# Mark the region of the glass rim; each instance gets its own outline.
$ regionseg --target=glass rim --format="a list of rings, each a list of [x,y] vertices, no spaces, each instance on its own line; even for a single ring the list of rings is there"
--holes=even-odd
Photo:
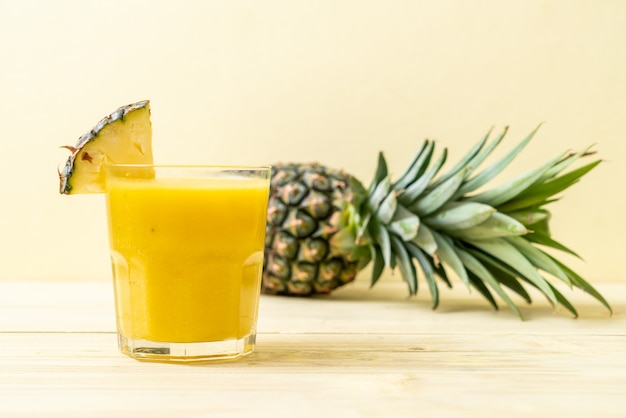
[[[272,166],[268,164],[266,165],[240,165],[232,164],[228,165],[212,164],[151,164],[141,163],[137,164],[129,163],[106,163],[104,169],[115,168],[127,168],[131,169],[135,168],[139,169],[144,168],[153,168],[157,169],[161,168],[166,169],[199,169],[230,170],[245,170],[249,171],[258,170],[271,170]]]

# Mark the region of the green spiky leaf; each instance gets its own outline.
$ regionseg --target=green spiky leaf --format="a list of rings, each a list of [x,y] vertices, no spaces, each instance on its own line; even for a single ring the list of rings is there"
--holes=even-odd
[[[532,244],[522,237],[506,237],[505,239],[519,250],[522,255],[532,263],[535,267],[551,274],[560,279],[571,288],[573,286],[572,282],[563,270],[545,253],[532,245]]]
[[[487,140],[491,133],[492,129],[490,129],[485,136],[472,147],[454,166],[438,179],[434,182],[432,186],[436,187],[450,178],[454,176],[460,171],[464,170],[466,175],[468,175],[472,167],[477,167],[473,162],[482,151],[485,144]]]
[[[391,244],[390,235],[389,231],[381,224],[374,218],[370,223],[370,232],[374,239],[376,243],[380,246],[383,257],[384,262],[386,266],[391,267],[393,264],[393,260]]]
[[[593,145],[583,150],[576,153],[570,153],[566,154],[564,158],[556,164],[549,170],[538,180],[538,184],[542,184],[555,177],[560,173],[566,169],[579,159],[583,157],[595,154],[596,152],[590,151]]]
[[[507,215],[516,220],[525,226],[529,226],[545,220],[551,215],[547,210],[543,209],[529,208],[530,209],[519,210],[511,212],[506,212],[506,216]]]
[[[508,127],[506,127],[497,138],[489,143],[486,147],[481,146],[480,151],[468,162],[467,167],[468,168],[467,177],[471,176],[483,162],[497,147],[505,136],[508,130]],[[466,180],[452,198],[456,199],[462,196],[479,188],[485,184],[491,179],[489,170],[484,173],[476,176],[469,180]],[[486,138],[483,141],[483,145]],[[489,135],[491,131],[487,134]]]
[[[490,181],[508,166],[527,144],[528,144],[535,134],[539,127],[539,125],[522,141],[505,155],[497,161],[466,182],[459,190],[459,193],[466,194],[474,191],[486,184]],[[506,129],[502,134],[500,140],[506,133]]]
[[[553,259],[555,262],[568,276],[572,281],[575,286],[583,290],[589,294],[597,300],[608,309],[611,314],[614,313],[610,305],[604,297],[590,284],[579,275],[568,267],[559,261],[554,258]]]
[[[374,286],[380,278],[383,272],[385,267],[385,263],[383,255],[380,246],[376,245],[372,245],[371,247],[373,263],[372,274],[371,280],[370,287]]]
[[[377,210],[376,215],[379,221],[386,225],[390,223],[396,213],[398,205],[397,201],[396,192],[395,190],[391,190],[383,200]]]
[[[483,262],[483,264],[489,271],[497,281],[511,290],[516,293],[526,301],[526,303],[531,303],[532,299],[529,294],[517,278],[518,273],[511,269],[505,264],[489,255],[477,250],[467,249],[472,255]]]
[[[452,235],[467,240],[471,239],[478,240],[482,240],[508,236],[515,236],[527,234],[529,232],[523,224],[516,220],[502,213],[494,212],[488,219],[481,223],[470,228],[448,231]]]
[[[416,295],[418,287],[416,271],[411,259],[410,255],[407,250],[401,239],[394,235],[390,235],[391,243],[395,256],[397,260],[397,264],[405,281],[407,282],[411,295]]]
[[[495,299],[483,280],[482,280],[477,276],[470,272],[468,275],[471,284],[474,288],[478,290],[481,295],[490,303],[495,310],[499,310],[499,307]]]
[[[389,226],[389,229],[397,234],[405,241],[411,241],[417,236],[420,225],[420,218],[402,206],[398,206],[395,214]]]
[[[445,149],[438,159],[417,179],[406,187],[406,188],[399,198],[400,202],[404,205],[410,205],[425,191],[431,181],[443,165],[446,159],[447,153]]]
[[[379,152],[378,156],[378,160],[374,177],[370,186],[369,192],[371,193],[378,184],[386,177],[388,177],[388,169],[386,161],[383,152]]]
[[[517,306],[501,287],[498,281],[482,263],[468,252],[458,249],[457,252],[465,267],[478,278],[487,283],[507,304],[511,309],[515,311],[520,318],[523,318],[521,312]]]
[[[430,256],[434,256],[434,255],[437,250],[437,244],[430,228],[424,224],[422,222],[418,229],[417,235],[413,238],[412,242],[416,244],[416,245]]]
[[[426,256],[415,244],[408,242],[406,247],[409,253],[417,260],[424,275],[428,284],[431,295],[432,305],[432,309],[436,309],[439,303],[439,294],[438,287],[436,282],[435,277],[433,266]]]
[[[534,230],[533,232],[528,234],[523,237],[532,242],[549,247],[568,253],[578,258],[582,258],[578,254],[569,248],[553,239],[547,234],[543,232],[538,230]]]
[[[462,281],[465,285],[469,286],[469,280],[464,266],[456,251],[452,242],[449,238],[437,233],[433,231],[433,235],[437,244],[437,255],[444,266],[445,271],[445,266],[449,266]]]
[[[369,209],[374,213],[376,213],[382,201],[386,198],[389,193],[391,189],[391,183],[389,177],[383,177],[375,186],[372,191],[369,195],[367,200]]]
[[[532,185],[544,173],[560,158],[560,156],[555,158],[504,183],[496,187],[475,195],[468,197],[468,200],[487,204],[496,207],[505,203],[511,200],[520,194]]]
[[[488,240],[467,240],[468,243],[510,266],[522,275],[520,276],[535,286],[553,303],[557,302],[555,295],[548,283],[538,272],[534,266],[511,244],[501,237]]]
[[[463,180],[465,173],[463,169],[453,176],[433,189],[428,190],[417,199],[409,208],[421,217],[426,216],[436,211],[448,201],[456,191]]]
[[[405,189],[407,187],[417,179],[424,172],[430,161],[430,159],[434,150],[434,143],[430,141],[426,140],[416,155],[406,171],[393,186],[397,190]]]
[[[453,230],[467,229],[475,226],[487,220],[496,210],[492,206],[474,202],[462,202],[450,202],[444,205],[440,210],[424,219],[424,222],[434,228],[443,229],[448,231]]]
[[[534,185],[530,187],[514,199],[501,206],[499,209],[503,211],[513,211],[546,204],[547,199],[561,192],[576,183],[579,179],[598,165],[601,161],[597,160],[570,172],[547,182]]]
[[[565,308],[574,315],[575,319],[579,316],[577,311],[567,298],[564,297],[562,293],[551,284],[549,282],[549,285],[556,296],[558,303]]]
[[[352,199],[351,203],[358,211],[362,205],[367,199],[367,191],[359,180],[354,177],[350,176],[348,184],[350,190],[352,194]]]

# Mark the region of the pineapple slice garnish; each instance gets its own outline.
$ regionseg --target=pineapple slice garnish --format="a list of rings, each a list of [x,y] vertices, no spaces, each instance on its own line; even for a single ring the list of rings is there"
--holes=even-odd
[[[61,171],[59,169],[60,189],[60,194],[75,194],[104,193],[105,181],[105,164],[153,164],[152,139],[152,132],[150,116],[150,104],[148,100],[138,102],[120,107],[97,123],[92,129],[80,137],[75,146],[62,146],[72,152]]]

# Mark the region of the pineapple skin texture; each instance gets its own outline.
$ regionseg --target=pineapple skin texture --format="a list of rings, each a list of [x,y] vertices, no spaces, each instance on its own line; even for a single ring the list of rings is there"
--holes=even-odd
[[[349,187],[351,176],[341,171],[330,169],[318,163],[300,164],[289,163],[273,165],[266,231],[263,283],[262,289],[264,293],[297,296],[305,296],[330,293],[335,289],[354,280],[358,271],[359,261],[335,243],[334,238],[343,227],[344,210],[351,200],[351,192]]]

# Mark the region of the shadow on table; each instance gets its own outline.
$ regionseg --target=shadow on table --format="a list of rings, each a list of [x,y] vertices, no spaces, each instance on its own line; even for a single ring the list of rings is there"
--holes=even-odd
[[[431,294],[426,286],[419,287],[417,295],[409,296],[405,283],[388,281],[371,288],[366,283],[360,282],[352,283],[337,289],[331,295],[319,295],[311,297],[286,297],[299,303],[325,303],[340,302],[346,304],[381,304],[403,310],[426,311],[433,311]],[[502,300],[495,295],[498,307],[497,311],[476,289],[466,287],[461,283],[456,283],[451,289],[446,286],[439,286],[439,302],[434,313],[446,314],[490,313],[498,318],[519,320],[517,314]],[[580,320],[604,320],[623,315],[626,311],[626,300],[611,300],[612,288],[615,284],[605,284],[606,289],[600,289],[612,306],[613,315],[599,302],[589,295],[579,289],[569,289],[564,286],[558,286],[559,290],[572,302],[578,312]],[[534,289],[528,288],[532,300],[531,304],[509,291],[509,296],[520,309],[525,321],[557,316],[566,319],[575,317],[562,306],[553,307],[545,296]],[[270,296],[265,297],[282,298],[282,296]]]

